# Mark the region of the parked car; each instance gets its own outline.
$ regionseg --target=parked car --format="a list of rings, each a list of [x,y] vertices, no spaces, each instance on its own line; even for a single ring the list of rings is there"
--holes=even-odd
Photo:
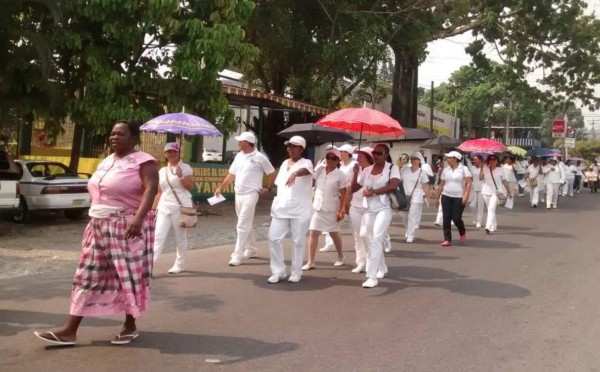
[[[62,163],[50,161],[16,160],[20,175],[20,201],[19,210],[13,217],[14,221],[20,223],[27,222],[31,217],[32,211],[39,210],[63,210],[66,217],[70,219],[76,219],[81,218],[90,206],[91,202],[87,187],[89,176],[84,174],[85,178],[74,172]]]
[[[209,149],[205,148],[203,151],[202,158],[204,162],[211,162],[209,161],[216,162],[221,162],[222,160],[222,153],[214,149]]]
[[[18,169],[11,155],[2,144],[0,147],[0,210],[12,212],[18,208],[19,204],[19,182],[18,184],[19,174]]]

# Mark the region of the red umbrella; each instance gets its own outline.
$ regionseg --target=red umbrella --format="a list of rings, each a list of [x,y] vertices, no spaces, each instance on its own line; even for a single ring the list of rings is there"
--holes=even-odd
[[[336,111],[318,120],[316,125],[339,129],[349,132],[361,133],[361,135],[374,136],[399,137],[407,133],[401,126],[399,122],[382,112],[368,108],[349,108]]]
[[[467,140],[457,147],[460,150],[464,152],[494,153],[507,151],[506,146],[501,142],[489,139],[481,138],[482,139]]]

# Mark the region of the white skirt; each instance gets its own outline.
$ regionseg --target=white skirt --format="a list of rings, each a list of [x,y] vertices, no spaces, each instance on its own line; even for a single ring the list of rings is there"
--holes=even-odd
[[[339,223],[336,219],[336,212],[331,212],[315,211],[312,216],[310,224],[309,230],[312,230],[324,232],[339,232],[341,227],[341,220]]]

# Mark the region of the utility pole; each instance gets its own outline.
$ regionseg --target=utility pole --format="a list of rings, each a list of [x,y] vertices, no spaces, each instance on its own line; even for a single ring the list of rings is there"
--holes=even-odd
[[[433,133],[434,112],[434,81],[431,81],[431,98],[430,117],[430,131]]]
[[[508,141],[509,135],[508,135],[512,109],[512,95],[509,91],[508,98],[508,109],[505,127],[504,134],[504,141],[505,147],[509,145]]]
[[[565,123],[564,128],[564,150],[565,150],[563,158],[562,157],[563,162],[566,162],[566,159],[568,159],[568,149],[566,143],[567,141],[569,123],[567,114],[565,111],[564,119]]]

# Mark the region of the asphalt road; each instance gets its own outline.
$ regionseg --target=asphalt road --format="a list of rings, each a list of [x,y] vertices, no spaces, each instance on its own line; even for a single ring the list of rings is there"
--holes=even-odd
[[[121,318],[84,319],[76,348],[49,348],[33,336],[32,331],[61,325],[68,310],[72,270],[43,275],[0,280],[0,370],[7,371],[127,371],[134,370],[161,371],[281,371],[286,370],[341,371],[600,371],[599,270],[600,259],[599,196],[586,193],[564,200],[558,210],[532,209],[520,198],[514,210],[500,209],[498,233],[487,237],[482,230],[468,229],[468,245],[440,248],[441,229],[432,227],[433,213],[428,213],[413,245],[402,243],[403,232],[396,217],[391,231],[395,249],[386,257],[390,272],[375,290],[360,288],[364,276],[350,273],[351,266],[333,269],[334,253],[317,254],[317,269],[305,274],[301,283],[269,285],[268,249],[263,241],[260,246],[260,257],[234,269],[226,265],[232,246],[216,247],[190,252],[186,273],[175,277],[165,274],[174,256],[167,254],[156,268],[151,309],[137,322],[141,336],[128,346],[112,346],[107,343],[120,328]],[[354,259],[347,230],[344,235],[348,264]]]

